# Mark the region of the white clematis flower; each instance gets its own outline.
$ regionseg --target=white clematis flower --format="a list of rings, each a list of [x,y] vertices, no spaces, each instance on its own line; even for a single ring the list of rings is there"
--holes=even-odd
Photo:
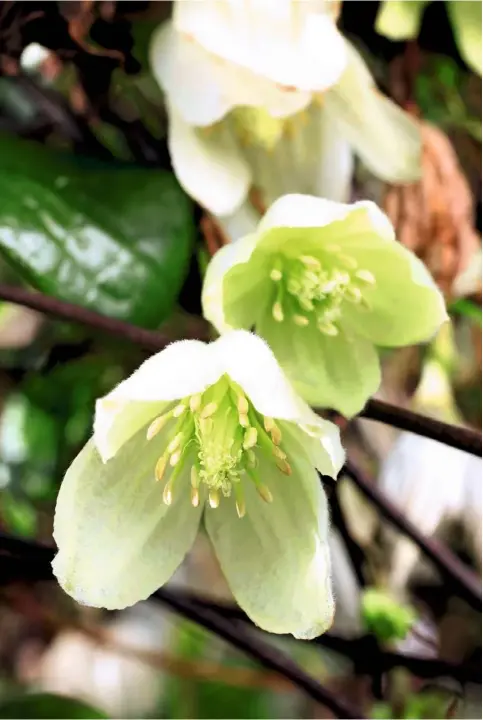
[[[377,176],[390,182],[410,182],[419,178],[421,145],[418,126],[411,118],[387,98],[377,92],[374,82],[361,56],[342,36],[326,10],[327,3],[302,3],[284,0],[256,5],[254,24],[246,5],[224,0],[215,3],[183,1],[175,5],[175,19],[164,24],[152,35],[150,56],[153,74],[165,93],[169,118],[168,140],[173,166],[181,184],[202,205],[219,217],[229,216],[241,207],[253,184],[259,188],[266,206],[286,192],[304,192],[337,200],[348,200],[354,151]],[[265,52],[254,53],[263,45]],[[285,54],[284,62],[276,60]]]
[[[145,362],[137,371],[97,403],[93,436],[69,468],[58,495],[54,532],[59,551],[52,565],[63,589],[81,603],[112,609],[126,607],[146,598],[171,577],[194,542],[202,518],[223,571],[237,601],[254,622],[267,631],[311,638],[325,631],[332,622],[334,605],[331,591],[327,501],[315,469],[335,478],[345,458],[336,426],[316,416],[293,390],[265,342],[250,333],[239,331],[228,334],[209,345],[196,341],[178,341]]]

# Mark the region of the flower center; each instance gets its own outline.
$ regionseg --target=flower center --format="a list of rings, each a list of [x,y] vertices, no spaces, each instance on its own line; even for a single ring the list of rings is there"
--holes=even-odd
[[[155,478],[160,481],[168,475],[163,493],[164,502],[169,505],[172,501],[174,487],[184,461],[191,462],[191,501],[195,507],[199,505],[201,488],[206,488],[211,508],[218,507],[221,497],[228,497],[234,492],[239,518],[245,514],[245,504],[241,479],[245,476],[254,483],[259,494],[265,501],[270,502],[272,498],[270,491],[262,482],[257,471],[258,457],[261,452],[271,459],[282,473],[291,474],[291,468],[281,447],[282,433],[275,421],[258,413],[240,387],[225,375],[202,393],[182,399],[162,415],[154,419],[147,430],[147,439],[151,440],[170,422],[167,444],[155,467]]]
[[[360,269],[356,260],[351,256],[344,254],[339,246],[327,245],[321,259],[308,255],[302,255],[296,258],[277,256],[270,272],[270,277],[274,284],[274,301],[272,307],[272,315],[277,322],[283,322],[289,317],[297,326],[306,327],[314,322],[319,330],[325,334],[334,336],[339,333],[338,322],[342,315],[343,304],[345,301],[369,307],[364,294],[364,288],[375,283],[374,275],[368,270]]]

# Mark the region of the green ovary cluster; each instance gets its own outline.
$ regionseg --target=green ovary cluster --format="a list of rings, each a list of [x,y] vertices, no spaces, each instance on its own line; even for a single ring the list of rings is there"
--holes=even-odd
[[[270,278],[274,285],[274,298],[272,306],[272,316],[278,322],[291,321],[301,327],[309,327],[313,322],[321,333],[334,336],[338,334],[338,322],[341,318],[344,302],[348,302],[368,308],[368,303],[364,295],[364,288],[375,283],[375,278],[369,270],[359,268],[356,259],[343,253],[338,245],[327,245],[317,258],[311,255],[301,255],[297,257],[277,256],[272,264]]]
[[[164,503],[170,505],[177,488],[177,480],[185,463],[191,464],[191,503],[197,508],[205,492],[211,508],[217,508],[222,497],[230,497],[233,491],[239,518],[245,514],[245,504],[242,481],[244,477],[254,483],[259,494],[265,501],[270,502],[272,498],[270,491],[261,481],[257,469],[260,453],[264,454],[273,461],[282,474],[291,474],[291,468],[281,447],[282,433],[275,421],[258,413],[239,386],[226,376],[222,376],[218,381],[203,392],[182,399],[161,415],[153,420],[147,431],[147,440],[152,441],[163,429],[164,450],[155,467],[155,476],[158,481],[166,481],[163,492]]]

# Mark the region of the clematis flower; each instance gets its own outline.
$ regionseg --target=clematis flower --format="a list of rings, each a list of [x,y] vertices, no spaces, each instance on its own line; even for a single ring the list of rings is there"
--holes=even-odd
[[[482,7],[481,0],[447,0],[446,6],[457,46],[461,55],[470,68],[478,74],[482,75]],[[393,40],[405,40],[414,38],[418,35],[424,11],[430,0],[384,0],[380,7],[376,20],[376,31]]]
[[[352,176],[354,151],[379,178],[394,182],[411,182],[419,178],[421,145],[418,125],[404,112],[379,92],[360,54],[341,36],[329,11],[332,3],[279,0],[275,3],[200,2],[187,0],[175,4],[173,20],[161,25],[153,35],[150,48],[151,71],[165,93],[168,116],[168,141],[173,167],[181,184],[200,204],[219,217],[229,216],[241,208],[255,184],[266,205],[287,192],[304,192],[339,200],[347,200]]]
[[[393,347],[418,343],[430,338],[447,318],[443,297],[425,267],[415,255],[397,242],[390,221],[374,203],[364,201],[348,205],[303,195],[287,195],[274,203],[261,221],[256,232],[219,250],[209,264],[203,285],[202,300],[204,316],[221,332],[236,328],[254,328],[268,343],[297,390],[311,404],[334,408],[349,416],[359,412],[380,383],[380,369],[376,345]]]
[[[330,626],[334,608],[330,577],[327,501],[315,469],[334,478],[343,464],[344,455],[336,426],[316,416],[294,391],[264,341],[250,333],[237,330],[208,345],[198,341],[178,341],[151,358],[107,396],[97,401],[93,436],[71,465],[60,489],[55,516],[54,536],[59,550],[52,567],[63,589],[81,603],[112,609],[126,607],[146,598],[170,578],[189,550],[203,521],[231,590],[241,607],[261,628],[276,633],[292,633],[299,638],[313,638]]]

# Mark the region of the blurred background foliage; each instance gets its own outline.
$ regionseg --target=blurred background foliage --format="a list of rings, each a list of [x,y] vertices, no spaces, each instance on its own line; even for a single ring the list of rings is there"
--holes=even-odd
[[[21,284],[119,319],[182,336],[184,327],[206,330],[199,317],[200,271],[211,249],[200,209],[184,194],[171,172],[161,94],[148,72],[147,49],[151,32],[170,11],[170,3],[2,2],[0,16],[0,284]],[[53,584],[30,586],[17,581],[0,587],[0,717],[132,717],[211,718],[332,717],[282,678],[259,667],[210,634],[147,603],[120,614],[74,608]],[[116,384],[146,356],[142,349],[83,327],[54,321],[26,308],[0,303],[0,530],[51,544],[53,506],[64,471],[89,436],[95,399]],[[442,581],[418,560],[403,581],[394,580],[395,537],[386,531],[372,509],[344,478],[336,492],[351,536],[361,552],[366,591],[355,578],[345,549],[334,545],[335,581],[339,602],[334,632],[348,638],[372,634],[383,648],[398,648],[463,663],[480,655],[480,618],[443,586]],[[402,102],[411,101],[423,118],[447,134],[474,201],[473,225],[481,232],[481,79],[470,72],[459,55],[442,2],[428,5],[417,41],[391,42],[374,31],[378,2],[344,2],[339,25],[360,47],[381,87]],[[412,348],[384,353],[384,382],[379,396],[400,405],[412,405],[452,422],[481,426],[481,289],[476,252],[457,297],[448,297],[453,333],[443,342],[452,359],[448,366],[437,353],[440,372],[428,391],[420,385],[433,351]],[[351,658],[319,646],[275,638],[272,645],[282,648],[321,681],[377,718],[477,717],[480,712],[480,689],[472,683],[425,682],[399,669],[385,674],[384,697],[376,679],[355,671]],[[450,488],[434,531],[479,572],[481,568],[481,501],[475,496],[469,468],[451,480],[467,488],[469,500],[455,502]],[[356,420],[344,433],[350,456],[377,478],[397,437],[393,429]],[[202,539],[174,582],[224,600],[230,596]],[[416,464],[428,452],[436,482],[427,489],[429,503],[446,468],[439,449],[416,437],[408,461],[414,469],[412,481],[424,483]],[[357,177],[356,195],[381,198],[384,189],[362,173]],[[408,62],[408,48],[417,54],[417,67],[409,87],[401,88],[400,62]],[[420,254],[440,258],[435,235]]]

